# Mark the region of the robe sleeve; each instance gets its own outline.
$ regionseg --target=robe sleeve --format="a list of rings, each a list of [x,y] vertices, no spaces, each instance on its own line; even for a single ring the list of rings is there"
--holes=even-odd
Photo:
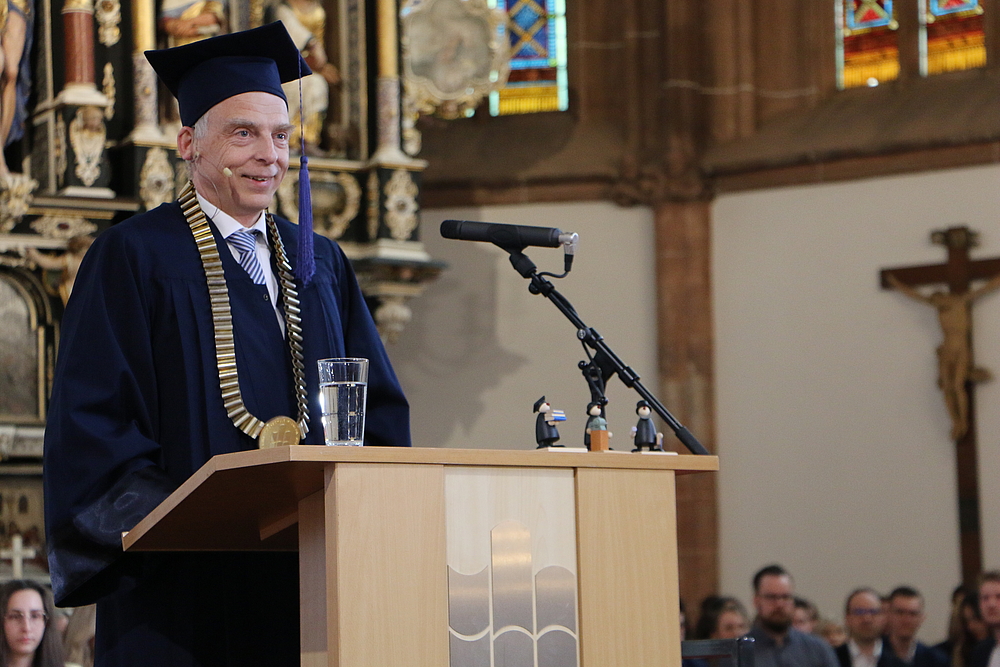
[[[369,358],[369,380],[367,400],[365,432],[365,446],[411,446],[409,406],[398,381],[349,261],[339,246],[324,238],[326,242],[331,244],[341,270],[339,277],[340,289],[339,293],[344,331],[345,348],[347,356]]]
[[[143,289],[151,276],[143,274],[142,254],[128,235],[113,227],[96,240],[82,263],[65,316],[45,436],[44,457],[44,493],[49,563],[55,599],[62,607],[89,604],[119,589],[124,574],[138,564],[137,556],[124,557],[120,536],[160,503],[177,485],[160,466],[160,448],[157,442],[157,400],[148,301]]]

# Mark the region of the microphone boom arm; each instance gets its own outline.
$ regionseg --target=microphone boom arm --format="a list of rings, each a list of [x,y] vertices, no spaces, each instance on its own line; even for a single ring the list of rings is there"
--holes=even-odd
[[[566,298],[557,291],[552,283],[538,275],[535,264],[523,253],[524,248],[499,246],[510,254],[510,262],[520,275],[530,280],[529,293],[545,296],[576,327],[578,339],[596,352],[594,362],[600,369],[604,381],[615,373],[627,387],[636,391],[673,431],[676,436],[693,455],[708,455],[709,453],[693,434],[676,419],[657,398],[643,386],[638,375],[619,358],[604,341],[598,332],[584,323]]]

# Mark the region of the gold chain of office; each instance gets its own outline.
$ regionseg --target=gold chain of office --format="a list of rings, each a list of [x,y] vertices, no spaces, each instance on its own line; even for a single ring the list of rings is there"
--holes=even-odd
[[[237,428],[259,442],[261,447],[271,446],[269,432],[277,428],[287,433],[281,422],[292,423],[289,417],[276,417],[266,423],[250,413],[244,404],[240,388],[236,360],[232,315],[228,290],[223,267],[216,241],[198,201],[192,182],[188,182],[179,197],[180,206],[192,233],[198,249],[208,286],[213,321],[216,355],[222,398],[229,417]],[[300,304],[283,244],[272,216],[266,213],[266,224],[275,254],[295,385],[298,419],[297,423],[298,439],[304,438],[308,427],[308,402],[304,372],[302,326]]]

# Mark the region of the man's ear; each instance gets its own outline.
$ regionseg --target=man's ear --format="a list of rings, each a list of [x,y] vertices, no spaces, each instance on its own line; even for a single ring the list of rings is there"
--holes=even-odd
[[[177,139],[178,156],[185,161],[190,161],[194,159],[195,152],[194,149],[194,131],[192,127],[185,126],[181,128],[178,134]]]

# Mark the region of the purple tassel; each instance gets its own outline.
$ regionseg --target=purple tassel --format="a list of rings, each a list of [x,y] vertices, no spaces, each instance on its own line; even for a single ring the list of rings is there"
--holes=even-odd
[[[296,277],[303,287],[309,284],[315,272],[315,262],[313,242],[313,216],[311,200],[311,190],[304,132],[304,108],[302,96],[302,73],[303,60],[299,56],[298,63],[298,72],[300,151],[300,162],[298,216],[299,235],[298,244],[298,255],[295,270]]]
[[[298,254],[295,272],[297,278],[303,287],[309,284],[315,272],[315,263],[313,243],[313,217],[312,210],[310,180],[308,168],[308,159],[303,151],[300,160],[300,172],[298,186],[299,190],[298,215],[299,234],[298,247]]]

